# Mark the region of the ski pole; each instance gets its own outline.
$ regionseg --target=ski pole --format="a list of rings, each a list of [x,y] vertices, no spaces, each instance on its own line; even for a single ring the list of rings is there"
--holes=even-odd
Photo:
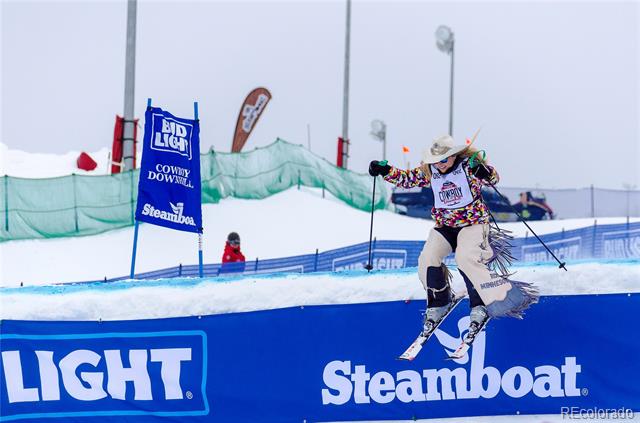
[[[371,211],[370,234],[369,245],[368,260],[368,264],[364,267],[370,272],[373,268],[372,263],[372,238],[373,222],[375,203],[375,199],[376,181],[377,177],[373,177],[373,187],[372,200]]]
[[[499,191],[493,184],[489,183],[489,184],[495,191],[499,196],[507,202],[512,210],[531,232],[559,264],[559,268],[561,268],[567,271],[569,270],[565,267],[566,263],[559,260],[555,255],[526,222],[526,221],[511,204],[507,198],[499,192]]]

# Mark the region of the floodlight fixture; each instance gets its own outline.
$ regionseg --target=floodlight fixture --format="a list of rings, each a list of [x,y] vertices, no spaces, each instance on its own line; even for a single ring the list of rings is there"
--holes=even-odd
[[[436,44],[439,50],[448,54],[452,52],[455,39],[454,33],[449,27],[445,25],[440,25],[437,29],[435,33],[436,39]]]
[[[385,122],[379,119],[376,119],[371,122],[371,130],[370,135],[377,140],[383,142],[383,160],[386,160],[386,126]]]
[[[382,120],[376,119],[371,122],[371,135],[375,138],[380,141],[384,139],[386,131],[386,125]]]

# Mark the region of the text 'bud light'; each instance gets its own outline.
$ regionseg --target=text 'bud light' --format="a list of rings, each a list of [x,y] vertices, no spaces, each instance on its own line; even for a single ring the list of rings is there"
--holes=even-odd
[[[151,140],[151,148],[155,150],[176,153],[191,159],[191,143],[192,125],[175,120],[160,114],[153,114],[153,132]]]
[[[2,378],[5,383],[2,391],[0,420],[18,420],[23,418],[46,417],[61,413],[67,416],[85,416],[87,404],[91,402],[91,415],[140,415],[140,408],[151,414],[160,412],[167,415],[208,414],[208,404],[204,388],[206,384],[206,333],[198,331],[174,332],[82,334],[70,335],[2,335],[2,350],[0,354]]]

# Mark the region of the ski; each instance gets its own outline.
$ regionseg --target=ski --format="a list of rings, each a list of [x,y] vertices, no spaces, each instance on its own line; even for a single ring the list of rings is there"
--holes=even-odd
[[[463,358],[471,347],[477,336],[479,334],[483,331],[486,326],[491,319],[489,316],[484,322],[473,334],[467,334],[463,340],[460,345],[454,352],[450,354],[449,360],[453,360]]]
[[[423,347],[433,334],[438,328],[446,318],[465,297],[466,296],[460,296],[453,299],[451,303],[451,307],[449,309],[429,333],[421,332],[418,336],[406,350],[406,351],[399,356],[398,359],[401,360],[411,361],[415,359]]]

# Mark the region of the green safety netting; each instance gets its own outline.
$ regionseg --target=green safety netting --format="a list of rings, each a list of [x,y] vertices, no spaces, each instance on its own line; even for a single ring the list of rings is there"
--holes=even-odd
[[[133,225],[139,173],[138,170],[114,175],[92,176],[71,175],[57,178],[33,179],[4,176],[0,189],[0,242],[12,240],[77,236],[90,235]],[[262,199],[295,186],[323,188],[347,204],[360,210],[371,211],[372,178],[367,174],[361,174],[339,168],[303,147],[278,139],[269,146],[242,153],[223,153],[212,151],[201,156],[202,203],[216,203],[226,197],[249,199]],[[386,209],[389,204],[385,184],[377,183],[375,209]]]

